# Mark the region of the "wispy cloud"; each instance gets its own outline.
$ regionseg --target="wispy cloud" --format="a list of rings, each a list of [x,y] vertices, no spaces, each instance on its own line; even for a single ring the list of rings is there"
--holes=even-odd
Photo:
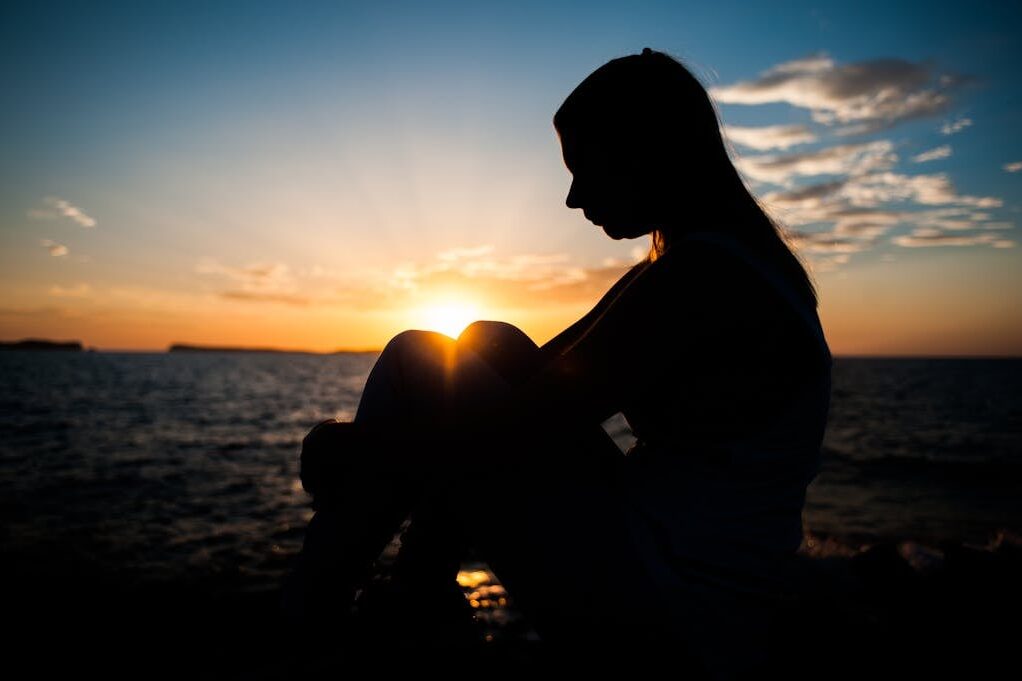
[[[974,121],[965,117],[961,117],[952,122],[945,122],[940,129],[941,133],[945,135],[952,135],[957,133],[972,125]]]
[[[49,295],[53,297],[64,298],[83,298],[91,295],[92,289],[90,285],[86,283],[79,283],[75,285],[66,287],[58,285],[51,286],[49,290]]]
[[[889,141],[881,140],[867,143],[838,145],[808,152],[783,155],[764,155],[739,158],[735,163],[743,173],[753,179],[778,184],[785,184],[797,176],[832,175],[853,175],[891,168],[898,158],[893,152],[893,145]]]
[[[97,221],[86,214],[82,209],[59,197],[51,196],[43,199],[41,207],[28,210],[28,217],[35,219],[54,219],[60,217],[67,217],[83,227],[91,228],[96,226]]]
[[[292,305],[338,305],[358,309],[397,309],[420,305],[425,301],[469,295],[491,306],[522,309],[533,307],[539,299],[556,305],[586,303],[602,293],[635,262],[611,258],[597,266],[574,264],[568,253],[532,253],[500,255],[492,245],[453,248],[440,252],[427,261],[405,262],[389,272],[371,271],[340,271],[320,265],[295,271],[280,262],[259,262],[235,266],[211,257],[203,258],[194,265],[197,273],[217,283],[213,290],[217,297],[235,301]],[[645,255],[645,249],[636,249],[636,261]]]
[[[757,79],[711,88],[711,95],[720,103],[751,105],[784,102],[810,111],[814,121],[825,125],[841,124],[848,126],[839,131],[848,134],[875,131],[904,120],[934,115],[945,110],[950,102],[949,94],[962,79],[948,74],[937,73],[931,65],[894,58],[880,59],[839,65],[825,54],[821,54],[780,64],[764,72]]]
[[[833,252],[844,253],[854,253],[862,250],[866,247],[863,242],[856,239],[823,232],[802,232],[789,230],[789,235],[800,250],[829,253]]]
[[[257,262],[242,266],[226,265],[213,258],[202,258],[196,266],[196,273],[223,278],[233,283],[232,287],[219,293],[221,297],[237,300],[280,303],[294,305],[306,305],[309,301],[308,297],[299,294],[289,268],[284,263],[271,263]]]
[[[958,194],[949,177],[943,173],[910,176],[891,172],[883,172],[852,178],[842,190],[855,205],[872,206],[895,201],[912,201],[925,205],[957,204],[983,208],[991,208],[1000,207],[1003,202],[996,197],[982,197]]]
[[[290,305],[302,306],[310,304],[310,299],[302,295],[296,294],[265,292],[238,290],[227,290],[219,294],[221,298],[232,300],[237,300],[255,302],[263,302],[280,303]]]
[[[433,261],[405,264],[396,269],[375,296],[399,306],[411,299],[441,296],[448,292],[470,291],[490,305],[521,308],[533,307],[539,297],[553,304],[574,304],[586,302],[601,294],[633,264],[646,255],[645,249],[636,248],[631,261],[608,259],[597,266],[573,264],[568,253],[498,255],[490,246],[456,249],[458,258],[449,257],[450,251],[439,254]]]
[[[220,275],[255,286],[277,286],[288,278],[288,267],[281,263],[254,263],[243,266],[233,266],[225,265],[212,258],[202,258],[196,266],[196,271],[201,274]]]
[[[494,249],[494,245],[483,245],[474,247],[464,247],[451,249],[437,254],[437,258],[442,261],[453,261],[477,258],[483,256],[493,253]]]
[[[893,238],[891,242],[904,247],[958,246],[988,245],[996,248],[1009,248],[1014,247],[1015,243],[996,234],[984,233],[973,235],[967,235],[949,234],[937,229],[920,228],[915,230],[911,234]]]
[[[1003,170],[1009,173],[1014,173],[1019,172],[1022,168],[1022,161],[1017,161],[1015,162],[1008,163],[1002,166]]]
[[[67,246],[49,239],[40,240],[40,245],[48,250],[49,254],[56,257],[66,256],[70,252]]]
[[[1000,206],[1001,201],[992,197],[978,197],[958,194],[945,175],[909,176],[885,172],[842,179],[763,195],[763,203],[786,224],[800,227],[793,234],[796,244],[811,257],[817,271],[832,269],[848,261],[848,257],[838,259],[829,254],[842,253],[846,256],[871,249],[879,238],[900,225],[915,229],[909,237],[896,237],[898,244],[915,246],[936,245],[974,245],[987,244],[1005,248],[1013,243],[1003,236],[961,234],[966,231],[1012,229],[1014,224],[995,221],[987,208]]]
[[[917,163],[922,163],[947,158],[952,155],[952,149],[950,145],[943,145],[933,149],[923,152],[911,157],[912,162]]]
[[[735,143],[745,147],[762,151],[773,149],[785,150],[798,145],[817,141],[817,137],[808,127],[801,125],[772,125],[774,126],[753,127],[725,126],[724,131],[726,138]]]
[[[911,213],[911,221],[920,228],[947,230],[953,231],[972,230],[979,228],[986,230],[1011,229],[1011,223],[990,222],[991,214],[985,211],[980,211],[968,206],[952,206],[915,212]]]
[[[540,254],[522,254],[500,257],[493,256],[493,247],[488,246],[452,250],[440,253],[435,262],[423,264],[405,264],[394,271],[394,279],[406,287],[415,287],[419,280],[439,274],[454,272],[467,278],[487,278],[519,282],[527,286],[543,286],[565,276],[576,277],[577,273],[572,275],[573,268],[565,266],[569,259],[568,253]]]

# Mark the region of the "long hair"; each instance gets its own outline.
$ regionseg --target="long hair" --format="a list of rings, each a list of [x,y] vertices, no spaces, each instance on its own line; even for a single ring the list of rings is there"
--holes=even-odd
[[[644,167],[657,195],[687,204],[674,207],[677,214],[690,216],[687,224],[683,230],[711,230],[732,233],[758,255],[778,266],[782,274],[814,308],[818,302],[816,288],[784,229],[768,215],[752,195],[731,160],[721,134],[718,113],[705,88],[685,66],[672,56],[646,48],[639,54],[614,59],[600,67],[581,82],[558,109],[552,122],[559,134],[569,131],[597,140],[616,154]],[[680,236],[677,225],[653,225],[649,260],[654,260],[665,253]]]

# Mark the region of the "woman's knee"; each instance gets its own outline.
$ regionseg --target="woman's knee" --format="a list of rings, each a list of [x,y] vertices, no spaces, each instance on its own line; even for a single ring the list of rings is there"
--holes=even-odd
[[[377,361],[377,365],[393,367],[402,373],[410,371],[417,373],[423,366],[427,367],[440,363],[446,363],[443,358],[449,360],[456,346],[455,341],[447,336],[436,332],[423,330],[406,330],[395,335],[386,345]]]
[[[513,325],[505,322],[495,321],[476,321],[469,325],[459,337],[457,342],[459,348],[472,350],[507,380],[511,381],[531,372],[539,360],[539,348],[525,333]]]
[[[447,336],[434,331],[420,330],[413,329],[400,332],[391,339],[384,348],[382,354],[398,354],[403,355],[412,352],[419,352],[425,349],[433,349],[444,348],[455,342]]]
[[[527,340],[531,341],[525,333],[512,324],[506,322],[489,320],[477,320],[467,326],[458,337],[458,343],[492,342],[504,340]]]

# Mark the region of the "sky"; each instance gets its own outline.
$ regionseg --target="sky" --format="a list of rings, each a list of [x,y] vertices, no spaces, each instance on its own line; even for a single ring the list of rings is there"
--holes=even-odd
[[[379,2],[5,3],[0,21],[0,339],[74,339],[103,350],[162,350],[174,342],[316,350],[377,348],[406,327],[453,329],[472,318],[510,320],[542,343],[583,314],[649,245],[643,240],[613,241],[564,203],[570,181],[551,120],[559,104],[584,77],[610,59],[651,47],[681,59],[711,91],[738,169],[766,209],[785,226],[809,266],[820,293],[820,317],[835,355],[1022,355],[1022,78],[1021,7],[1016,3],[754,2]]]

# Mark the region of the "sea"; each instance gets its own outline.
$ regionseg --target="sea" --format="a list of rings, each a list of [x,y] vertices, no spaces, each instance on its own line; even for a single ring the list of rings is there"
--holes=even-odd
[[[170,581],[202,575],[222,576],[234,589],[257,592],[277,589],[300,548],[312,510],[298,477],[300,441],[313,425],[327,418],[351,419],[376,353],[308,354],[213,352],[130,353],[11,351],[0,354],[0,556],[43,561],[72,557],[100,573],[107,571],[125,580]],[[1022,531],[1022,359],[847,358],[837,357],[834,363],[831,413],[823,447],[823,468],[808,492],[805,520],[807,540],[849,551],[882,541],[911,541],[930,546],[963,542],[983,546],[999,535]],[[464,586],[470,590],[488,578],[467,566]],[[612,434],[623,442],[628,436],[620,422]]]

